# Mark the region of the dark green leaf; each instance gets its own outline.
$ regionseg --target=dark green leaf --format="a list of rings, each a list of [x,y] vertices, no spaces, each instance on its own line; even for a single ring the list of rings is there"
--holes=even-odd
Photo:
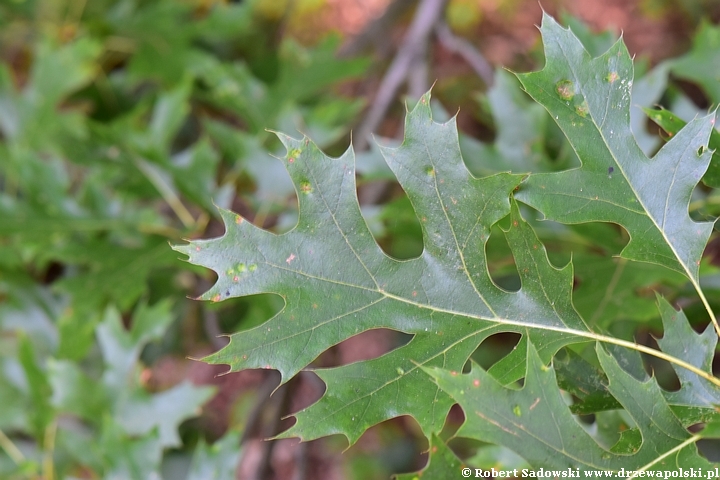
[[[693,39],[693,45],[691,51],[684,56],[671,62],[673,74],[680,78],[689,80],[696,83],[702,87],[710,102],[716,105],[720,104],[720,84],[717,80],[720,76],[720,27],[712,25],[708,22],[703,21]]]
[[[572,404],[570,408],[574,414],[590,414],[602,411],[621,408],[620,404],[610,393],[607,388],[607,376],[598,368],[594,366],[572,351],[567,351],[564,357],[553,361],[559,387],[577,397],[579,401]]]
[[[634,141],[629,121],[630,96],[633,79],[633,64],[624,45],[620,40],[604,55],[593,59],[569,30],[563,29],[546,15],[541,29],[546,52],[546,64],[543,71],[518,75],[526,91],[548,109],[571,142],[583,165],[573,170],[531,176],[516,195],[519,199],[540,210],[547,218],[566,223],[597,221],[613,222],[621,225],[630,233],[630,241],[622,252],[623,257],[662,265],[685,274],[697,285],[699,260],[712,228],[712,222],[696,223],[688,216],[687,206],[693,189],[707,169],[711,155],[706,146],[714,123],[713,116],[696,119],[668,142],[653,159],[648,159]]]
[[[708,325],[702,335],[694,332],[682,311],[678,312],[665,300],[658,297],[659,307],[662,315],[664,330],[663,337],[657,340],[659,346],[665,353],[683,359],[694,366],[708,372],[712,371],[712,364],[718,339],[712,325]],[[675,405],[708,409],[713,413],[717,413],[716,406],[720,404],[720,388],[699,377],[694,373],[682,368],[677,368],[673,365],[681,384],[680,390],[675,392],[668,392],[667,397],[670,403]]]
[[[461,160],[454,123],[436,124],[432,120],[426,94],[407,118],[405,141],[401,147],[382,151],[409,197],[422,225],[425,247],[421,257],[402,262],[386,257],[375,243],[360,214],[356,197],[352,151],[335,160],[328,159],[309,141],[280,136],[288,150],[284,160],[299,193],[300,221],[293,231],[279,236],[260,230],[236,214],[221,210],[227,231],[223,237],[176,248],[190,257],[190,261],[218,271],[218,283],[202,298],[212,300],[264,292],[280,294],[287,302],[284,310],[262,326],[234,335],[229,346],[205,360],[214,363],[228,363],[234,371],[243,368],[277,368],[285,382],[329,347],[367,329],[391,328],[415,335],[410,342],[380,358],[317,372],[329,387],[321,401],[298,414],[298,421],[284,436],[296,435],[306,439],[342,432],[353,442],[369,427],[385,419],[404,414],[415,416],[426,434],[438,431],[452,402],[429,384],[416,365],[439,365],[458,371],[481,340],[500,331],[516,331],[533,338],[546,361],[566,343],[581,341],[587,329],[570,304],[571,267],[558,270],[548,263],[544,248],[513,205],[508,241],[515,257],[523,288],[515,294],[497,288],[488,275],[484,247],[493,224],[511,211],[508,196],[521,177],[503,173],[482,179],[470,177]],[[522,369],[513,372],[517,379],[523,375]]]
[[[702,181],[709,187],[716,188],[720,188],[720,132],[713,128],[708,144],[708,148],[713,151],[711,160],[708,169],[702,177]],[[676,135],[687,123],[670,111],[663,109],[643,109],[647,116],[662,128],[670,138]]]
[[[529,343],[527,375],[522,390],[507,389],[475,364],[469,374],[464,375],[435,368],[424,368],[444,391],[448,392],[461,406],[466,413],[466,420],[457,435],[506,446],[525,458],[534,468],[596,470],[638,469],[642,467],[664,468],[693,467],[709,468],[711,464],[698,455],[691,436],[679,422],[665,401],[654,379],[643,382],[637,380],[622,370],[614,359],[598,345],[596,349],[599,360],[609,379],[608,390],[622,405],[636,424],[642,439],[635,433],[623,435],[612,451],[604,450],[587,434],[570,413],[560,393],[553,370],[542,363],[533,346]]]

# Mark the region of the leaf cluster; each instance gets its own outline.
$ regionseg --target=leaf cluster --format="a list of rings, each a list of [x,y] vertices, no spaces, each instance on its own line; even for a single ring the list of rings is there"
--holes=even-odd
[[[70,2],[0,1],[0,478],[231,479],[246,452],[239,444],[253,394],[235,401],[228,433],[208,447],[223,432],[206,427],[213,414],[203,407],[217,390],[162,371],[162,360],[205,356],[221,332],[239,331],[228,346],[205,359],[234,369],[275,368],[286,383],[304,369],[312,369],[328,387],[321,400],[296,414],[297,422],[280,437],[317,438],[340,433],[353,445],[372,425],[401,416],[412,416],[429,442],[430,460],[423,478],[456,478],[460,467],[673,468],[677,465],[707,466],[708,452],[697,449],[717,434],[718,385],[711,369],[718,339],[711,320],[719,299],[711,220],[718,216],[716,132],[675,80],[698,84],[710,104],[717,104],[717,28],[703,23],[688,54],[645,71],[608,32],[595,36],[578,20],[564,18],[587,51],[572,34],[545,18],[546,68],[528,76],[497,71],[495,86],[468,108],[490,124],[495,139],[482,142],[458,130],[441,106],[426,94],[407,116],[404,144],[330,159],[322,151],[336,151],[365,102],[337,95],[333,86],[368,73],[367,59],[336,59],[337,38],[304,47],[284,34],[302,27],[302,15],[284,15],[290,1],[223,2],[159,0]],[[359,362],[318,369],[333,347],[370,330],[383,330],[394,343],[388,353]],[[387,449],[383,459],[346,455],[347,476],[361,479],[409,469],[407,442]],[[357,191],[382,181],[398,182],[405,193],[377,206],[358,201]],[[167,244],[217,236],[225,225],[225,236],[177,247],[203,268],[180,260]],[[399,436],[395,422],[382,430],[384,446]],[[452,425],[454,403],[466,413],[464,426]],[[650,119],[663,127],[663,139],[646,127]],[[300,140],[265,130],[305,132]],[[192,302],[216,279],[204,302]]]
[[[463,465],[439,438],[453,403],[461,406],[466,419],[451,440],[470,439],[512,450],[533,468],[628,471],[712,467],[696,445],[703,438],[715,438],[720,381],[711,370],[720,328],[704,284],[716,267],[701,261],[715,222],[689,213],[692,198],[707,207],[713,195],[715,114],[699,115],[683,125],[664,112],[648,112],[669,134],[665,144],[645,131],[643,112],[631,104],[652,105],[663,91],[669,72],[688,72],[688,62],[698,62],[700,45],[682,59],[667,62],[636,78],[633,62],[621,39],[592,55],[576,35],[545,14],[541,30],[545,56],[543,70],[515,76],[532,101],[513,92],[516,84],[509,74],[498,73],[498,84],[487,97],[498,120],[495,144],[484,144],[459,136],[454,119],[436,123],[429,92],[406,115],[404,140],[399,147],[379,147],[379,151],[408,198],[423,234],[421,255],[400,261],[383,252],[362,216],[356,190],[356,161],[351,148],[338,158],[329,158],[309,139],[278,135],[286,149],[283,162],[298,192],[299,216],[295,228],[280,235],[263,230],[232,211],[220,209],[226,231],[223,236],[175,247],[194,263],[214,270],[219,279],[201,298],[215,302],[258,293],[273,293],[283,299],[285,308],[262,325],[232,335],[229,345],[204,361],[229,365],[232,371],[253,368],[275,368],[286,382],[330,348],[367,330],[388,329],[411,335],[409,341],[376,358],[330,368],[311,368],[328,387],[321,400],[295,414],[297,422],[280,436],[309,440],[342,433],[352,446],[371,426],[402,415],[412,416],[431,443],[430,463],[424,473],[434,478],[458,476]],[[512,351],[484,369],[473,360],[476,350],[496,334],[516,333],[520,340]],[[515,288],[501,288],[492,241],[503,236],[516,272],[503,271]],[[658,329],[657,347],[633,337],[638,325]],[[675,309],[665,297],[691,306],[694,327],[703,326],[703,334],[697,334],[683,312]],[[546,130],[558,129],[563,146],[548,154]],[[667,375],[647,374],[642,355],[666,369]],[[572,249],[574,260],[559,268],[552,260]],[[538,223],[531,207],[549,222]]]
[[[187,420],[197,416],[216,389],[159,373],[152,367],[160,359],[204,355],[208,341],[202,327],[209,310],[195,307],[184,297],[197,295],[207,280],[178,258],[167,245],[217,228],[218,217],[214,204],[263,212],[265,216],[292,215],[289,181],[265,181],[275,174],[269,157],[280,145],[264,128],[306,128],[326,147],[343,135],[362,102],[333,95],[328,86],[358,75],[367,65],[366,59],[335,60],[336,38],[310,48],[277,34],[281,25],[255,2],[210,6],[206,2],[138,1],[47,2],[30,0],[0,4],[0,285],[0,478],[116,478],[145,480],[171,474],[168,452],[189,462],[196,444],[196,462],[187,478],[231,478],[239,459],[239,432],[233,431],[211,450],[200,437],[217,438],[201,422],[188,426]],[[234,311],[273,309],[271,300],[238,304]]]

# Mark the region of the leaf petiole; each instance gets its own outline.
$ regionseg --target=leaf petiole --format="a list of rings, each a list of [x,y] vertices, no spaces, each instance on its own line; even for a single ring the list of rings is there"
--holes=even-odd
[[[16,464],[20,464],[25,461],[25,457],[18,447],[14,444],[10,438],[6,436],[4,432],[0,428],[0,446]]]

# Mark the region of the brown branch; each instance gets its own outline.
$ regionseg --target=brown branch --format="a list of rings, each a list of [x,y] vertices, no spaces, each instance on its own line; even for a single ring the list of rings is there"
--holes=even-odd
[[[460,55],[473,69],[483,81],[487,87],[491,87],[494,82],[494,71],[492,67],[482,54],[469,42],[453,34],[450,29],[444,21],[439,21],[435,28],[438,39],[444,48],[452,52]]]
[[[369,22],[363,31],[341,48],[338,54],[342,57],[349,57],[357,55],[364,51],[374,44],[376,47],[381,46],[387,46],[387,42],[381,42],[381,39],[387,38],[387,33],[397,21],[400,18],[413,6],[417,3],[417,0],[395,0],[388,5],[382,15]]]
[[[216,351],[225,347],[229,343],[226,337],[223,333],[220,327],[217,311],[214,310],[201,305],[203,329],[208,339]]]
[[[216,351],[226,347],[228,340],[223,338],[223,333],[220,327],[217,311],[214,310],[201,303],[198,307],[200,311],[200,320],[202,324],[203,330],[207,338],[211,343],[213,347]],[[203,293],[209,290],[212,285],[206,278],[200,278],[196,285],[196,292],[195,296],[198,297]]]
[[[375,98],[363,121],[358,128],[356,138],[356,148],[361,151],[367,147],[370,136],[380,123],[385,115],[399,88],[407,78],[413,63],[426,52],[429,38],[435,26],[441,17],[447,0],[422,0],[416,12],[412,22],[400,48],[383,78]]]
[[[428,81],[429,73],[429,68],[426,56],[417,55],[414,59],[408,71],[407,81],[408,85],[408,95],[412,98],[416,99],[419,98],[429,90],[430,86]]]
[[[291,480],[307,480],[307,471],[309,451],[308,452],[310,443],[306,442],[299,443],[295,452],[295,469]]]
[[[291,384],[283,384],[277,388],[267,404],[269,420],[265,425],[263,429],[263,438],[261,460],[256,471],[255,476],[255,480],[264,480],[270,477],[272,469],[271,463],[273,450],[277,442],[269,438],[277,434],[283,412],[287,409]]]
[[[245,429],[240,441],[241,445],[257,432],[262,432],[261,426],[263,417],[263,413],[267,406],[271,397],[272,392],[277,388],[280,381],[278,372],[272,370],[265,378],[257,391],[257,397],[254,404],[247,417]]]

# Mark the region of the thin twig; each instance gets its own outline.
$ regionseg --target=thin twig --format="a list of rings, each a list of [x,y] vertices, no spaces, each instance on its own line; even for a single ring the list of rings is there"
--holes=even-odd
[[[414,59],[408,71],[408,75],[407,79],[408,83],[408,93],[411,98],[417,99],[427,92],[430,87],[428,80],[429,72],[429,68],[426,55],[417,55]]]
[[[65,20],[66,25],[69,25],[78,30],[78,26],[82,18],[87,2],[87,0],[77,0],[72,2],[68,9]]]
[[[54,454],[57,429],[57,421],[52,421],[46,428],[43,449],[44,450],[42,463],[43,477],[44,480],[54,480],[55,477],[54,472]]]
[[[143,173],[150,182],[158,191],[186,228],[190,228],[195,225],[195,221],[192,215],[183,204],[179,197],[176,193],[171,179],[163,172],[147,161],[137,157],[133,157],[133,161],[138,169]]]
[[[700,286],[699,281],[695,280],[694,278],[690,277],[691,282],[695,287],[704,306],[710,317],[711,321],[714,326],[717,335],[720,337],[720,324],[706,297]]]
[[[494,83],[494,71],[492,67],[482,54],[470,43],[463,39],[454,35],[450,29],[444,21],[439,21],[435,28],[438,39],[443,47],[451,52],[459,54],[473,69],[483,81],[487,87],[491,87]]]
[[[10,438],[0,429],[0,446],[17,465],[19,465],[25,461],[25,457],[18,447],[14,444]]]
[[[308,470],[308,460],[310,456],[310,443],[303,441],[297,447],[295,454],[295,469],[292,480],[306,480],[310,474]],[[322,395],[326,389],[325,383],[311,370],[299,372],[298,379],[303,384],[308,384],[318,397]]]
[[[395,97],[399,88],[407,78],[410,68],[417,57],[423,54],[427,47],[428,41],[434,27],[442,15],[446,0],[422,0],[402,44],[381,83],[374,101],[358,130],[356,146],[357,150],[364,150],[368,144],[369,137],[381,122],[391,103]]]
[[[295,452],[295,469],[291,480],[306,480],[307,476],[308,447],[310,443],[306,442],[299,443]]]
[[[286,410],[289,397],[290,384],[283,384],[275,390],[274,395],[271,396],[270,411],[270,421],[266,423],[262,433],[265,440],[261,445],[262,453],[261,460],[256,471],[255,480],[266,480],[271,470],[271,464],[272,452],[276,444],[276,440],[269,440],[269,438],[277,434],[282,415],[282,413]]]
[[[250,411],[247,417],[245,429],[240,441],[241,444],[248,440],[255,432],[260,430],[260,426],[262,422],[262,413],[266,407],[268,400],[280,381],[277,372],[272,371],[265,379],[257,391],[257,397],[254,405]]]
[[[216,310],[207,307],[203,304],[199,304],[202,326],[205,334],[215,350],[219,350],[225,347],[228,342],[223,339],[223,333],[220,327],[218,315]],[[198,297],[203,293],[209,290],[212,285],[207,279],[201,278],[198,282],[196,287],[198,291],[195,292],[195,296]]]
[[[401,17],[413,6],[417,3],[417,0],[394,0],[385,10],[382,15],[371,21],[361,33],[357,35],[348,43],[341,48],[339,52],[339,56],[344,57],[349,57],[357,55],[366,50],[369,46],[374,44],[377,46],[387,45],[386,41],[381,43],[381,39],[387,38],[387,33],[400,17]]]
[[[205,333],[215,350],[219,350],[225,347],[228,342],[222,338],[224,338],[223,333],[219,325],[219,321],[217,311],[207,307],[203,304],[200,305],[202,313],[203,326]]]

